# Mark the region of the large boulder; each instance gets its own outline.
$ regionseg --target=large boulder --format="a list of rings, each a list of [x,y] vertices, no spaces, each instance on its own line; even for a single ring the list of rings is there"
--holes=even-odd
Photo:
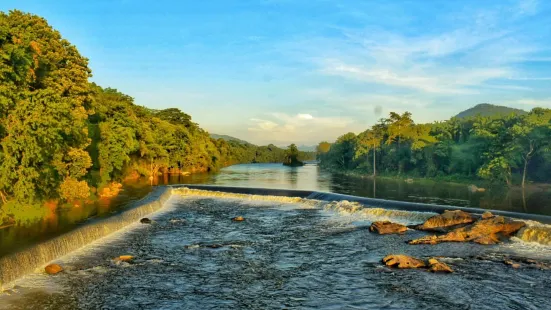
[[[382,259],[386,266],[393,267],[395,267],[403,269],[414,268],[422,268],[426,266],[426,265],[422,260],[408,256],[404,255],[388,255]]]
[[[45,272],[48,274],[53,275],[58,273],[62,271],[63,271],[63,269],[60,265],[56,264],[50,264],[45,267]]]
[[[443,242],[468,242],[470,241],[482,244],[493,244],[498,243],[501,237],[509,237],[514,233],[524,227],[526,223],[505,218],[502,216],[492,216],[494,217],[479,220],[473,224],[460,228],[458,228],[446,234],[439,236],[430,236],[424,237],[410,241],[409,244],[437,244]]]
[[[408,230],[406,226],[388,221],[376,221],[378,222],[373,222],[371,226],[370,225],[370,230],[371,232],[375,232],[381,234],[398,234],[403,233]]]
[[[422,230],[429,230],[433,231],[446,229],[458,225],[465,224],[469,224],[475,221],[475,218],[469,213],[459,210],[452,211],[446,210],[444,213],[434,216],[428,219],[421,225],[417,226],[417,229]]]
[[[442,262],[441,262],[434,258],[432,258],[428,260],[429,267],[428,270],[432,272],[437,272],[452,273],[453,271],[448,265]]]

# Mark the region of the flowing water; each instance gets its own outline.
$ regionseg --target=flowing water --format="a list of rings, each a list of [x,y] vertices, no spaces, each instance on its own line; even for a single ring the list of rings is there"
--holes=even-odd
[[[173,196],[163,209],[162,202],[169,196],[159,187],[144,200],[139,200],[153,189],[145,181],[127,185],[119,197],[74,209],[62,210],[38,221],[0,230],[0,282],[5,290],[0,295],[0,309],[139,309],[143,308],[178,309],[270,308],[381,309],[425,309],[458,308],[540,309],[551,302],[549,295],[551,270],[525,261],[530,257],[548,263],[551,258],[551,226],[532,222],[510,242],[497,246],[484,246],[469,244],[443,244],[436,246],[409,246],[404,242],[425,234],[411,230],[404,235],[380,236],[369,233],[367,227],[374,220],[389,220],[405,224],[420,223],[433,214],[366,207],[344,201],[327,202],[289,197],[268,197],[183,190],[189,197]],[[200,174],[188,176],[163,176],[157,184],[207,184],[247,187],[314,190],[380,198],[551,215],[551,198],[545,188],[532,188],[523,195],[517,192],[500,189],[471,193],[466,185],[385,179],[372,180],[333,175],[314,166],[291,168],[276,164],[253,164],[228,167],[216,174]],[[402,253],[425,258],[440,256],[457,271],[451,275],[431,274],[421,270],[392,270],[381,265],[381,257]],[[54,259],[67,269],[57,276],[46,276],[41,266]],[[154,225],[135,224],[139,218],[156,211]],[[137,258],[131,263],[114,262],[113,257],[130,254]],[[521,262],[521,268],[516,270],[502,261],[512,257]],[[246,222],[232,222],[230,218],[239,215],[245,216]],[[30,275],[13,282],[25,273]]]
[[[531,187],[523,196],[521,191],[504,188],[489,189],[485,192],[472,193],[466,185],[414,180],[411,185],[401,180],[380,178],[375,181],[372,180],[333,174],[322,170],[317,166],[287,167],[280,164],[245,164],[227,167],[217,173],[207,174],[195,174],[187,176],[167,175],[159,178],[156,184],[207,184],[248,187],[314,190],[386,199],[447,205],[511,211],[525,213],[551,215],[551,191],[538,187]],[[125,185],[124,189],[118,197],[101,199],[94,203],[75,208],[58,210],[44,217],[25,220],[19,225],[0,229],[0,257],[30,245],[45,241],[72,230],[84,223],[91,217],[108,217],[127,208],[127,206],[138,201],[153,189],[145,179]]]
[[[336,174],[321,170],[318,166],[310,165],[299,167],[287,167],[280,164],[245,164],[227,167],[214,174],[199,174],[187,176],[167,175],[159,179],[159,184],[207,184],[263,188],[299,189],[331,192],[366,197],[415,202],[510,211],[524,213],[551,215],[551,187],[543,185],[537,186],[529,186],[524,193],[519,189],[509,189],[505,187],[490,188],[483,192],[471,192],[466,184],[458,184],[414,179],[412,184],[399,179],[379,178],[375,180],[368,178],[360,178]]]
[[[127,229],[91,244],[55,261],[65,266],[66,271],[55,276],[36,273],[19,280],[0,296],[0,308],[9,309],[317,309],[542,309],[550,304],[551,270],[541,270],[533,264],[521,263],[519,270],[503,263],[503,259],[519,257],[546,260],[551,259],[551,248],[515,241],[496,246],[455,243],[426,246],[406,245],[407,240],[425,235],[421,232],[410,230],[403,235],[378,235],[370,233],[367,228],[373,220],[388,219],[406,224],[420,223],[431,213],[379,210],[367,210],[353,203],[342,202],[324,202],[282,197],[264,198],[218,194],[212,195],[189,192],[192,196],[173,195],[164,208],[151,217],[154,221],[152,225],[133,224]],[[424,258],[439,256],[456,271],[452,274],[434,274],[421,270],[392,270],[382,265],[382,256],[402,253]],[[134,262],[128,263],[113,261],[120,255],[135,255]],[[230,218],[243,215],[245,222],[233,222]]]

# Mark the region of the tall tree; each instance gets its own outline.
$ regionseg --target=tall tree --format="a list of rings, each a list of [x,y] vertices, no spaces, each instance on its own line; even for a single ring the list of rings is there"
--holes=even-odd
[[[81,153],[76,157],[71,156],[70,152],[84,150],[89,143],[86,122],[91,104],[91,95],[88,80],[91,74],[87,66],[87,59],[81,56],[75,47],[61,37],[59,33],[51,28],[43,18],[17,11],[12,11],[8,14],[0,13],[0,74],[2,78],[0,85],[0,143],[2,150],[0,169],[0,190],[20,201],[32,201],[57,195],[60,184],[69,178],[78,178],[82,175],[69,176],[62,163],[70,165],[72,160],[82,161],[79,165],[87,162],[87,154]]]

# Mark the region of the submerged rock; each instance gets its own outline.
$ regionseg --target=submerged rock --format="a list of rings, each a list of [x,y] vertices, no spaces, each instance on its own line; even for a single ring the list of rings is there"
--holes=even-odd
[[[152,222],[152,220],[148,218],[142,218],[141,220],[140,218],[140,223],[145,224],[151,224]]]
[[[238,222],[246,220],[243,218],[245,217],[239,216],[232,218],[232,221],[236,221]]]
[[[204,246],[207,248],[212,248],[214,249],[223,247],[223,245],[221,244],[208,244]]]
[[[414,268],[421,268],[426,266],[426,265],[422,260],[408,256],[404,255],[388,255],[382,259],[386,266],[393,267],[395,267],[403,269]]]
[[[388,221],[376,221],[378,222],[373,222],[371,226],[370,225],[370,230],[371,232],[375,232],[381,234],[399,234],[403,233],[408,230],[406,226]]]
[[[57,264],[50,264],[45,267],[45,272],[48,274],[53,275],[58,273],[62,271],[63,271],[63,267]]]
[[[430,236],[424,237],[410,241],[409,244],[437,244],[443,242],[467,242],[471,241],[482,244],[493,244],[498,243],[500,237],[509,237],[514,233],[524,227],[526,223],[519,221],[514,221],[510,219],[507,219],[502,216],[495,216],[490,218],[480,220],[468,226],[456,229],[444,235],[438,236]]]
[[[451,211],[447,210],[441,214],[432,217],[425,221],[423,224],[418,226],[417,229],[422,230],[440,230],[463,224],[467,224],[471,223],[475,221],[474,217],[469,213],[459,210]]]
[[[453,271],[448,265],[442,262],[441,262],[434,258],[432,258],[428,260],[429,267],[428,270],[432,272],[437,272],[452,273]]]

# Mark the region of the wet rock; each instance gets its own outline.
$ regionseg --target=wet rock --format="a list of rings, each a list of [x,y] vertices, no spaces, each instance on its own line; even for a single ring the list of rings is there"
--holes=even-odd
[[[121,256],[120,256],[114,259],[115,261],[122,262],[131,262],[134,258],[134,256],[130,255],[123,255]]]
[[[487,236],[482,236],[477,238],[473,240],[473,242],[484,245],[491,245],[498,244],[500,241],[497,236],[498,235],[485,235]]]
[[[234,221],[238,222],[246,220],[243,218],[245,217],[239,216],[232,218],[232,221]]]
[[[381,234],[399,234],[403,233],[408,230],[406,226],[388,221],[376,221],[378,222],[373,222],[371,226],[370,225],[370,230],[371,232],[375,232]]]
[[[63,271],[63,267],[57,264],[50,264],[45,267],[45,272],[48,274],[53,275]]]
[[[143,224],[151,224],[152,222],[152,220],[148,218],[142,218],[141,220],[140,218],[140,223]]]
[[[223,245],[221,244],[209,244],[204,246],[207,248],[211,248],[214,249],[223,247]]]
[[[483,219],[488,219],[493,217],[494,216],[491,212],[487,211],[483,213],[481,217]]]
[[[448,273],[452,273],[453,271],[448,265],[442,262],[441,262],[434,258],[430,258],[428,262],[429,266],[428,270],[432,272],[439,272]]]
[[[386,266],[393,267],[395,267],[403,269],[412,268],[421,268],[426,266],[424,262],[421,260],[409,256],[403,255],[388,255],[382,259]]]
[[[424,237],[410,241],[409,244],[437,244],[443,242],[467,242],[471,241],[483,244],[494,244],[499,242],[500,237],[509,237],[526,225],[524,222],[507,219],[502,216],[496,216],[486,219],[482,219],[468,226],[456,229],[446,234],[439,236],[430,236]]]
[[[440,230],[463,224],[467,224],[471,223],[475,221],[474,217],[469,213],[459,210],[451,211],[447,210],[441,214],[432,217],[426,220],[423,224],[418,226],[417,229],[422,230]]]

